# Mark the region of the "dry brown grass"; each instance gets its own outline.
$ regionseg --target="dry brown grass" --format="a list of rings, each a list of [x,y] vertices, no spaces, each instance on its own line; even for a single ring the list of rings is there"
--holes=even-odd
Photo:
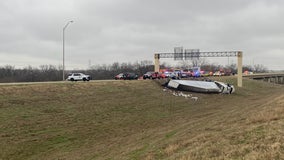
[[[237,88],[237,93],[230,95],[192,93],[200,99],[196,102],[182,97],[176,97],[162,91],[161,87],[152,81],[114,81],[83,83],[65,83],[10,86],[0,86],[0,159],[145,159],[149,160],[156,159],[215,159],[284,159],[284,119],[283,115],[284,93],[283,87],[275,86],[267,83],[244,80],[244,88]],[[236,83],[235,79],[226,78],[221,80]]]
[[[164,151],[167,156],[171,156],[172,155],[177,151],[180,146],[179,144],[169,144],[164,150]]]
[[[262,104],[262,109],[255,113],[253,116],[249,117],[249,122],[254,123],[265,123],[265,122],[269,123],[269,122],[277,120],[282,119],[284,118],[284,96],[282,95],[281,95],[277,97],[272,99],[263,105]]]

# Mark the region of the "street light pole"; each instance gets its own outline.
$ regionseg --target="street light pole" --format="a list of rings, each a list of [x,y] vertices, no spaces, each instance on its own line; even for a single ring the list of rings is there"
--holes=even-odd
[[[63,28],[63,72],[62,74],[63,78],[63,82],[65,79],[65,30],[71,22],[72,23],[74,22],[72,21],[68,21],[64,27]]]

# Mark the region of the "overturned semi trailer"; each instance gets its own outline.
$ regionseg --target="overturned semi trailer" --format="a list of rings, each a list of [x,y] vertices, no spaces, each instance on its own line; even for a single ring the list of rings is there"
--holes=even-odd
[[[173,88],[179,90],[195,92],[204,93],[219,93],[230,94],[234,92],[235,90],[234,86],[229,84],[224,84],[226,83],[216,81],[212,82],[204,81],[186,80],[170,80],[167,85],[169,88]]]

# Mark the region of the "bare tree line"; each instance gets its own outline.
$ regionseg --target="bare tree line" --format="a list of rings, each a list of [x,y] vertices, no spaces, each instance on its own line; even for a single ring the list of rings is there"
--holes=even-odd
[[[11,65],[0,66],[0,83],[7,82],[29,82],[52,81],[62,81],[62,66],[46,65],[42,65],[38,67],[27,66],[21,69],[18,69]],[[113,79],[116,74],[127,72],[134,72],[140,76],[149,71],[154,71],[154,66],[153,62],[148,60],[138,62],[130,63],[132,62],[124,63],[126,62],[121,63],[117,62],[110,64],[95,65],[86,70],[72,70],[66,71],[66,78],[68,73],[75,72],[79,72],[91,75],[92,78],[96,80],[107,79]],[[224,66],[220,65],[210,64],[203,60],[197,61],[191,61],[183,62],[185,61],[180,62],[178,66],[171,66],[165,63],[161,64],[161,68],[174,68],[187,69],[192,67],[196,65],[201,66],[201,70],[212,71],[216,71],[221,68],[225,68],[229,69],[236,74],[237,70],[236,64],[232,64],[229,66]],[[246,70],[254,72],[259,73],[267,72],[267,68],[262,65],[257,64],[253,66],[243,66],[243,70]]]
[[[0,82],[28,82],[47,81],[58,81],[62,75],[62,69],[52,65],[42,65],[38,68],[30,66],[25,67],[22,69],[18,69],[13,66],[9,65],[7,65],[3,67],[0,67]]]

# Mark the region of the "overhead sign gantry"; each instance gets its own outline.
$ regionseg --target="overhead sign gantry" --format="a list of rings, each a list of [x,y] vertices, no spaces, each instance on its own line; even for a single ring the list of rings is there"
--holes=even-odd
[[[242,59],[243,55],[242,51],[232,51],[214,52],[200,52],[199,49],[185,49],[184,53],[182,47],[177,47],[174,49],[174,53],[155,53],[154,57],[155,59],[155,72],[159,72],[160,68],[160,58],[174,58],[174,60],[189,60],[194,58],[205,57],[237,57],[238,65],[237,63],[238,71],[237,75],[238,77],[238,86],[241,87],[242,87]]]

